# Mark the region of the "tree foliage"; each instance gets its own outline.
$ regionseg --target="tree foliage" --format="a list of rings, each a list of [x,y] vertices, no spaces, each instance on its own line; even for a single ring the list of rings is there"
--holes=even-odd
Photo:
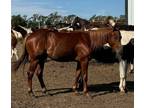
[[[11,18],[12,27],[13,26],[21,25],[27,27],[32,27],[36,28],[35,27],[39,28],[47,26],[55,26],[60,24],[58,23],[63,23],[68,24],[72,23],[72,22],[76,16],[77,15],[72,14],[72,15],[63,16],[61,15],[57,12],[53,12],[53,13],[48,14],[50,15],[45,16],[38,14],[34,14],[30,17],[28,19],[27,15],[22,15],[24,16],[18,15],[13,15]],[[106,16],[99,15],[97,16],[96,14],[94,15],[88,19],[91,22],[98,22],[103,23],[108,19],[112,19],[120,23],[125,24],[126,24],[126,20],[125,15],[120,15],[120,17]]]
[[[11,23],[13,27],[19,25],[26,26],[26,24],[27,24],[25,19],[20,15],[13,15],[11,21]]]

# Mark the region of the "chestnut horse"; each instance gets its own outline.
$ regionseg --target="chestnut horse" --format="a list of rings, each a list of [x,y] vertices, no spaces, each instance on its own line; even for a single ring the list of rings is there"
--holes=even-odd
[[[77,62],[76,75],[73,87],[73,89],[76,93],[76,87],[77,89],[78,82],[80,75],[82,75],[83,81],[83,93],[87,96],[89,96],[88,91],[87,83],[88,79],[88,64],[89,60],[93,57],[95,50],[100,47],[107,43],[109,43],[109,44],[113,50],[117,52],[118,57],[120,61],[121,59],[120,53],[121,48],[121,44],[120,39],[121,41],[121,35],[119,31],[114,26],[113,28],[109,28],[97,30],[98,31],[88,32],[84,32],[76,31],[67,33],[65,32],[60,32],[52,31],[45,29],[40,29],[33,33],[28,36],[25,40],[24,52],[23,53],[20,59],[15,63],[14,68],[15,72],[18,69],[21,64],[24,64],[25,59],[29,59],[30,64],[29,67],[29,71],[27,72],[28,78],[28,92],[33,95],[32,88],[32,80],[34,73],[36,73],[43,91],[44,92],[46,92],[46,87],[43,80],[43,72],[45,59],[48,57],[52,59],[53,60],[62,62],[64,61],[68,62],[69,61],[75,61]]]

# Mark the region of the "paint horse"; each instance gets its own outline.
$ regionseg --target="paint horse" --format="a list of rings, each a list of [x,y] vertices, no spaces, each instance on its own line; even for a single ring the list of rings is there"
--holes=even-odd
[[[11,30],[11,58],[15,55],[17,61],[19,57],[18,56],[16,46],[18,42],[19,39],[24,39],[27,35],[28,37],[28,34],[32,33],[32,30],[30,28],[26,28],[22,26],[18,25],[20,26],[14,27],[15,28]]]
[[[18,57],[16,46],[18,42],[18,39],[21,39],[22,37],[21,33],[16,31],[12,29],[11,32],[11,59],[15,54],[16,60],[20,59]]]

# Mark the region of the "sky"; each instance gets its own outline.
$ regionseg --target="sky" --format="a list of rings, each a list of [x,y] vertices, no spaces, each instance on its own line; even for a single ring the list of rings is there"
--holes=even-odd
[[[124,15],[125,13],[125,0],[12,0],[11,3],[12,15],[16,15],[19,14],[24,15],[28,15],[29,17],[36,13],[40,14],[41,15],[48,15],[53,12],[57,11],[60,15],[64,16],[72,14],[74,14],[83,18],[85,18],[87,19],[94,15],[106,15],[117,16]]]

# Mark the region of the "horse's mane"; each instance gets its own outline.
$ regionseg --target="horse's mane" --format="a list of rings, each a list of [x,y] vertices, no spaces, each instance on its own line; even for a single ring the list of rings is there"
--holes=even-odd
[[[112,28],[103,28],[99,29],[95,31],[89,31],[90,39],[91,39],[91,43],[94,49],[95,48],[99,47],[99,45],[101,45],[105,43],[106,43],[108,36],[113,30]]]

